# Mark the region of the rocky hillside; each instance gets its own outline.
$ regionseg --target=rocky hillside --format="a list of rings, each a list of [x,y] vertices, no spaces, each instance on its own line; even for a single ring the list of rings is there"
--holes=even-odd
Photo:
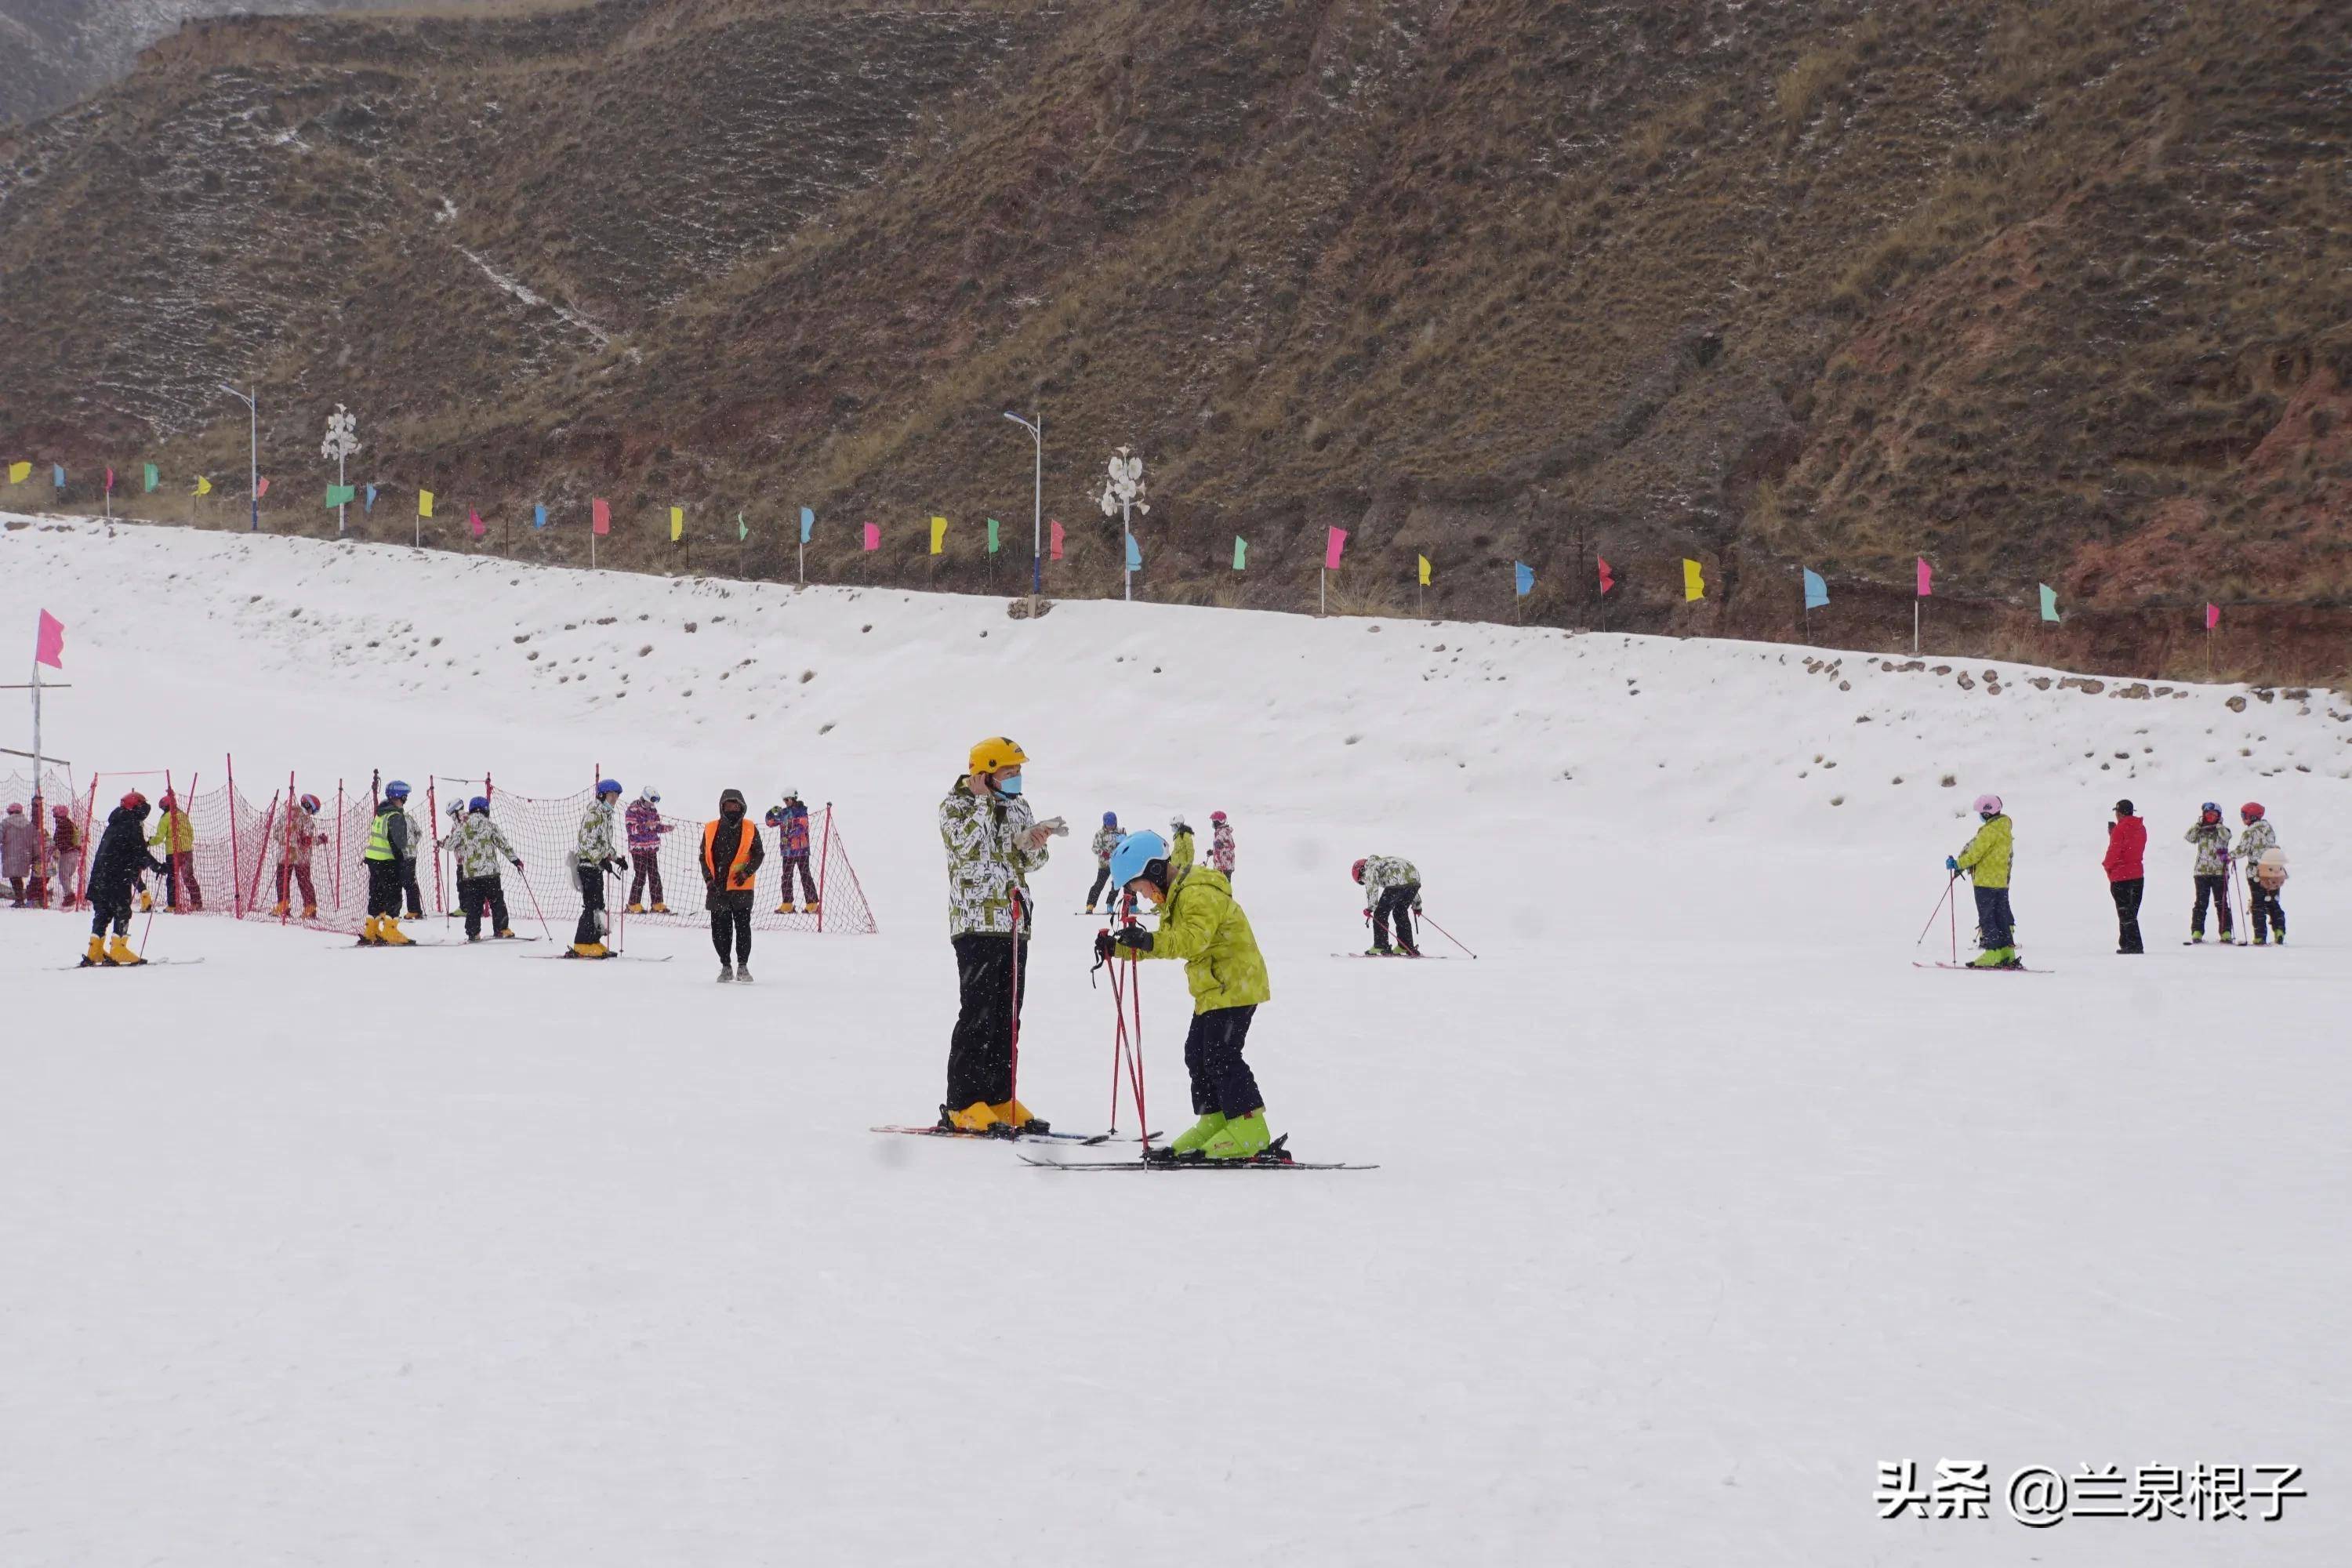
[[[1406,608],[1415,552],[1439,561],[1431,610],[1657,629],[1795,635],[1798,563],[1832,579],[1813,636],[1866,648],[1908,641],[1910,557],[1939,563],[1935,620],[1948,639],[2130,670],[2201,668],[2203,599],[2231,604],[2223,664],[2281,676],[2342,672],[2352,508],[2352,10],[2312,0],[1965,0],[1923,7],[1767,0],[1108,0],[1082,6],[981,0],[607,0],[579,11],[198,22],[155,47],[121,86],[0,143],[0,447],[44,459],[242,470],[245,416],[214,384],[259,380],[266,468],[297,497],[268,527],[315,530],[322,418],[339,400],[361,415],[364,477],[458,499],[439,542],[465,549],[464,507],[503,520],[542,500],[572,524],[516,546],[540,555],[583,552],[585,499],[612,497],[622,563],[680,565],[658,519],[686,504],[707,565],[741,509],[758,526],[744,569],[790,572],[789,509],[824,516],[811,574],[982,588],[979,528],[926,555],[922,517],[1027,519],[1030,447],[1001,409],[1045,408],[1047,510],[1071,525],[1058,592],[1117,592],[1117,540],[1090,500],[1109,447],[1131,442],[1150,464],[1146,595],[1309,606],[1327,522],[1355,531],[1335,605]],[[1706,561],[1715,597],[1683,605],[1675,560]],[[2070,611],[2055,633],[2030,616],[2043,581]],[[882,520],[887,550],[862,557],[848,523]],[[1605,605],[1591,591],[1596,552],[1625,584]],[[1512,605],[1511,561],[1537,568],[1538,593]],[[1233,534],[1251,539],[1250,573],[1229,571]]]

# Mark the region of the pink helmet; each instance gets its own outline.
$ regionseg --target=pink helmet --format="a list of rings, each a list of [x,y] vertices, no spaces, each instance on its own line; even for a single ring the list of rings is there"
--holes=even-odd
[[[2003,810],[2003,804],[2000,795],[1990,794],[1979,795],[1974,804],[1974,809],[1980,816],[1989,816],[2000,815]]]
[[[1222,823],[1227,821],[1227,816],[1223,810],[1212,811],[1211,817],[1212,823]]]

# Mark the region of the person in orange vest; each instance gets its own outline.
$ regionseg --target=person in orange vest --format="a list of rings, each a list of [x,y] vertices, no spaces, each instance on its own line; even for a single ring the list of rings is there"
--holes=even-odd
[[[704,825],[700,862],[706,881],[712,940],[720,962],[719,982],[751,983],[753,977],[748,964],[751,945],[751,916],[756,876],[765,856],[761,834],[747,819],[747,801],[740,790],[728,788],[720,795],[719,818]]]

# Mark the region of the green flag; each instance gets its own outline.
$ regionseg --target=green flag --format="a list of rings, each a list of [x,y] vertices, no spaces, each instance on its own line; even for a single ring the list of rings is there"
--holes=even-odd
[[[1235,536],[1233,558],[1233,570],[1243,571],[1245,567],[1247,546],[1245,539],[1240,536]]]
[[[748,528],[744,521],[742,512],[739,511],[738,519],[739,528],[739,543],[748,539]]]
[[[160,478],[156,465],[150,463],[143,465],[144,474],[144,490],[151,493],[158,488]]]
[[[355,487],[349,485],[328,485],[326,489],[325,509],[331,510],[350,503],[356,499]]]
[[[2061,621],[2055,592],[2048,584],[2040,584],[2041,617],[2044,622],[2054,623]]]
[[[987,520],[987,552],[992,554],[999,552],[999,521],[992,517]]]

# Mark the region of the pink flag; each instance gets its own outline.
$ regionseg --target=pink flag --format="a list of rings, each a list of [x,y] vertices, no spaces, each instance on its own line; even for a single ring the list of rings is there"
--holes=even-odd
[[[2205,621],[2206,628],[2210,631],[2217,628],[2221,616],[2221,613],[2217,605],[2209,602],[2206,607],[2206,616]]]
[[[1049,554],[1051,559],[1058,561],[1064,559],[1065,528],[1058,521],[1049,520],[1050,538]]]
[[[868,521],[864,525],[863,535],[863,549],[867,552],[878,552],[879,541],[879,528],[877,523]]]
[[[1929,597],[1932,594],[1932,569],[1923,557],[1916,560],[1916,595]]]
[[[1600,590],[1604,595],[1612,590],[1615,584],[1610,563],[1606,560],[1597,557]]]
[[[110,467],[105,469],[105,491],[110,494],[114,486],[114,471]]]
[[[479,540],[486,532],[486,526],[478,510],[469,510],[469,530],[473,536]]]
[[[270,482],[267,476],[260,476],[257,480],[255,494],[257,500],[266,497]]]
[[[37,663],[62,669],[61,656],[64,645],[64,628],[62,623],[45,610],[38,614],[36,657]]]
[[[611,518],[609,502],[604,499],[592,499],[592,531],[597,535],[608,535],[610,531]]]
[[[1343,551],[1349,535],[1347,531],[1332,526],[1327,531],[1326,570],[1338,570],[1340,566]]]

